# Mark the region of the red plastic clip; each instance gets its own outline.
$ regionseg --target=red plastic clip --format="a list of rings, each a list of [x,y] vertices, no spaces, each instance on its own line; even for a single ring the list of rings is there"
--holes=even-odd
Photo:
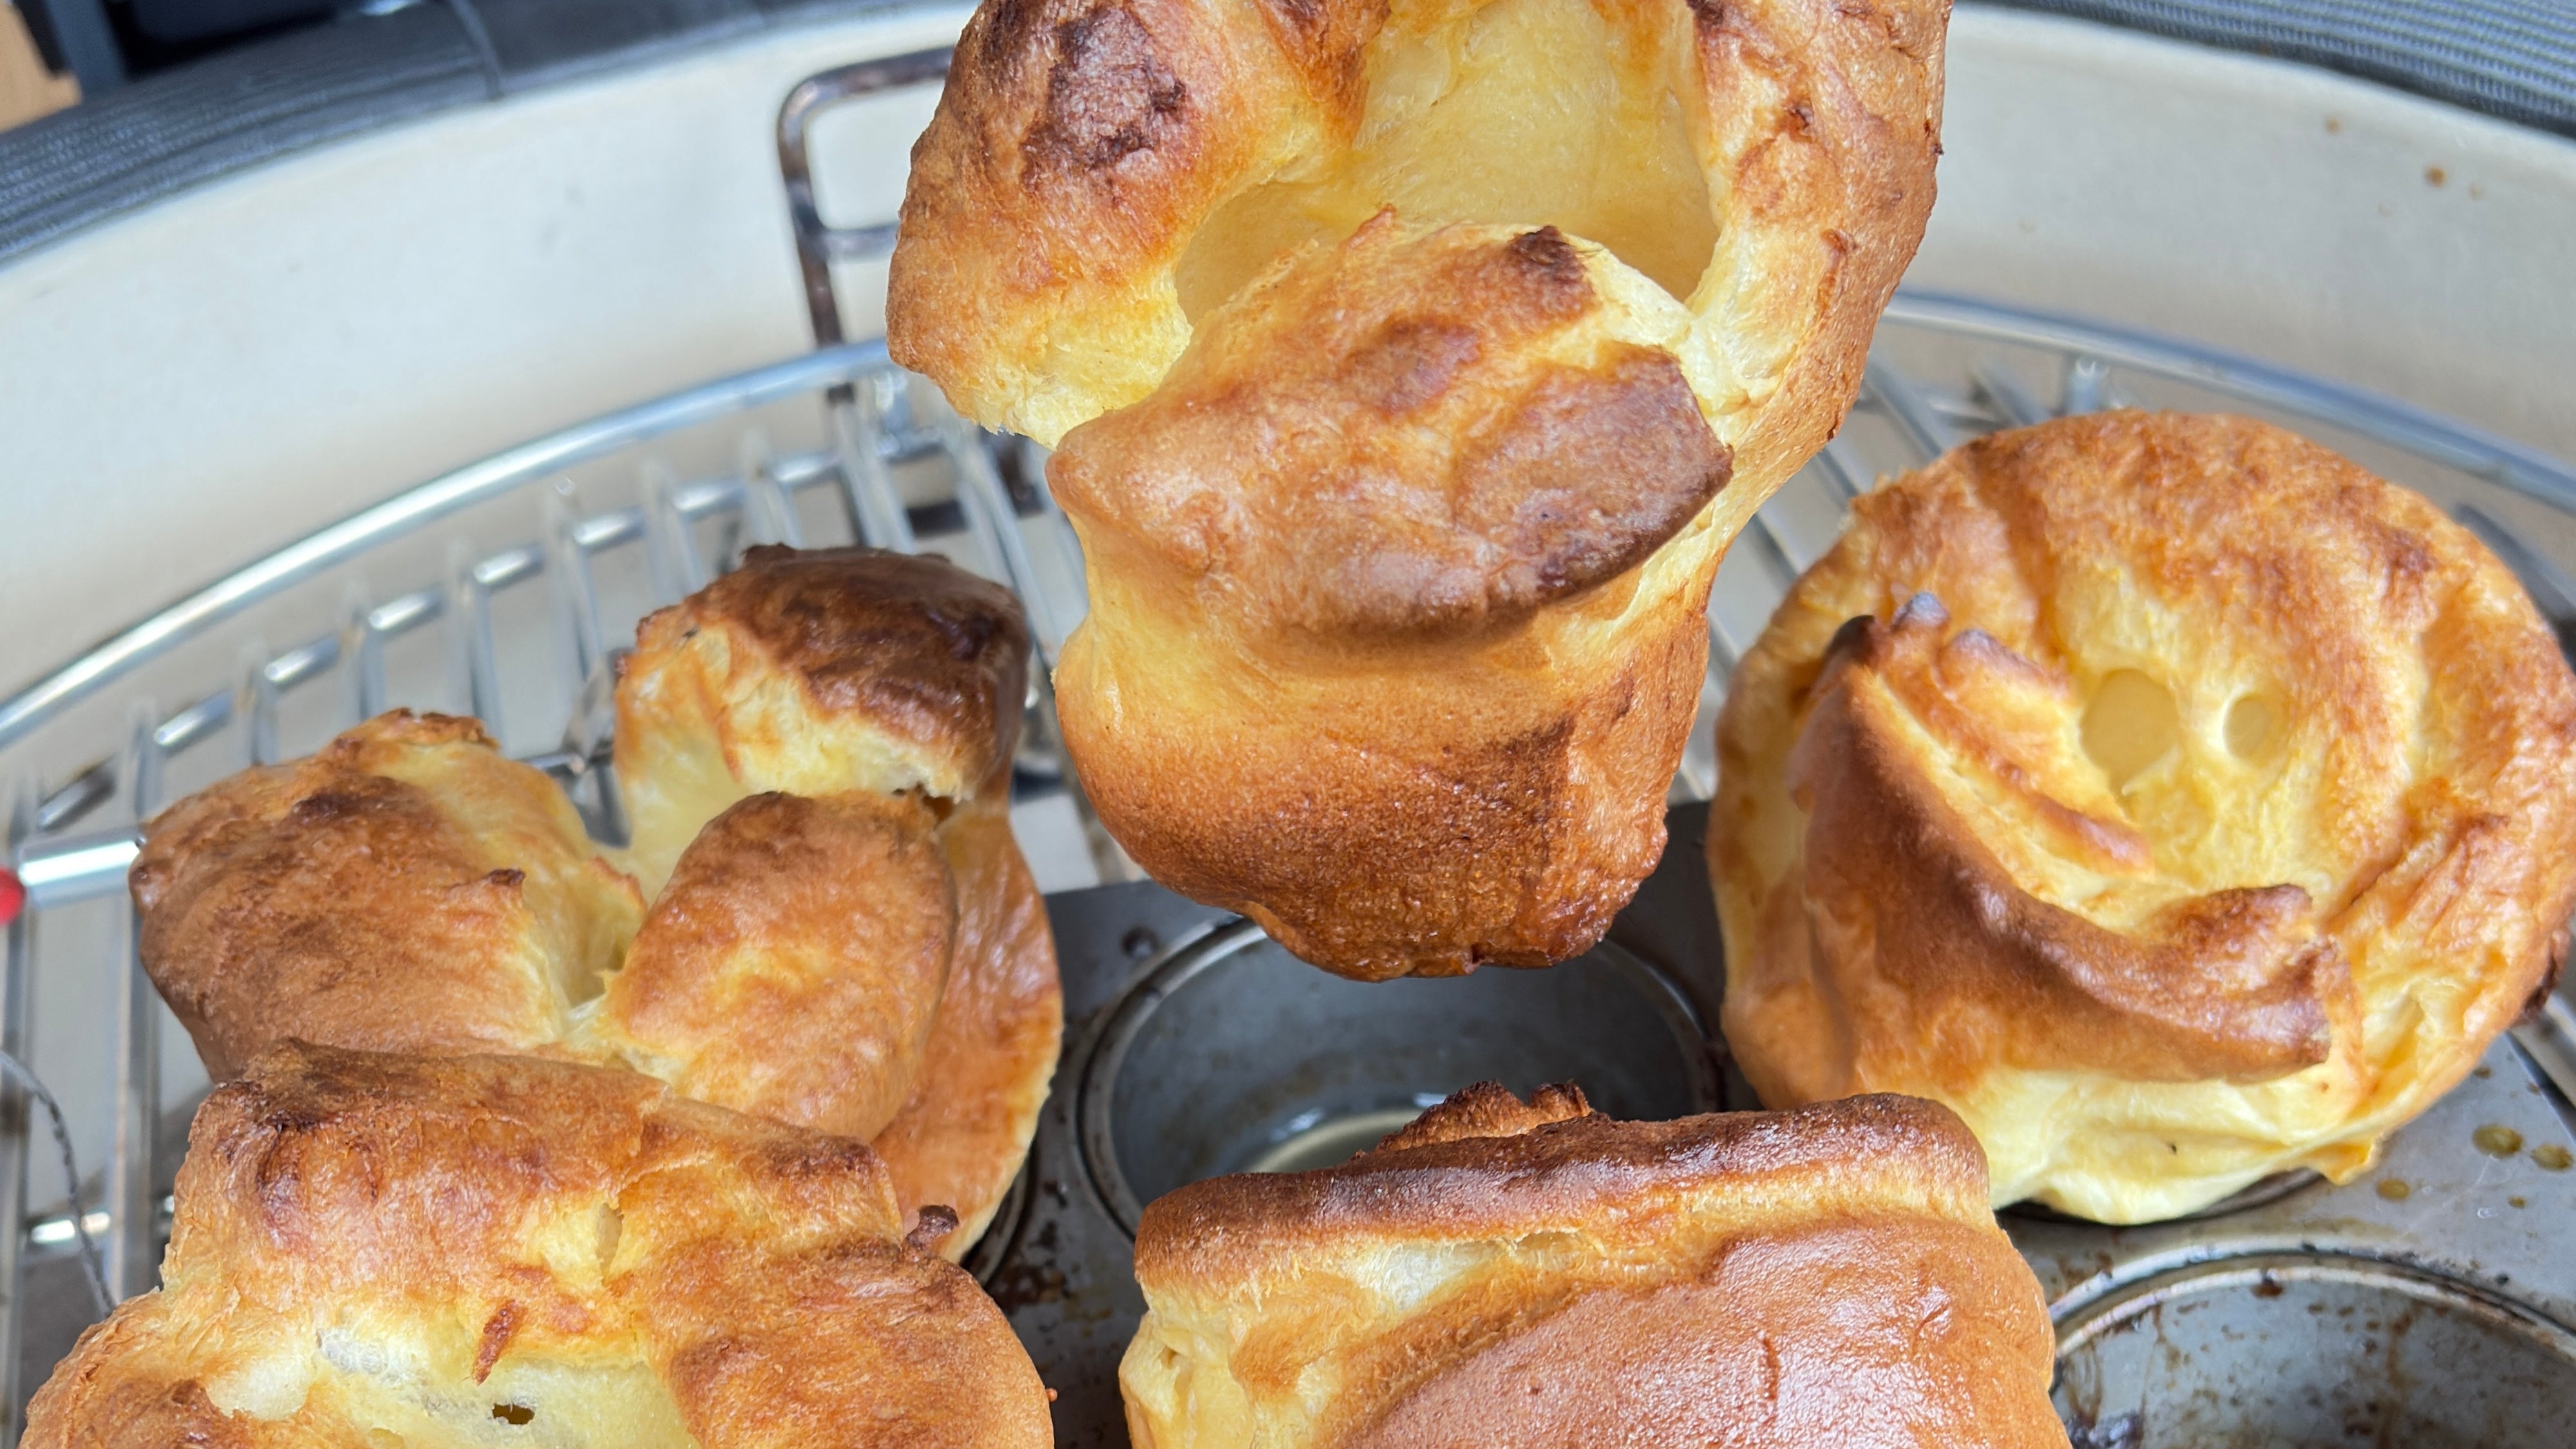
[[[15,872],[5,867],[0,867],[0,927],[4,927],[15,920],[24,907],[26,896],[25,887]]]

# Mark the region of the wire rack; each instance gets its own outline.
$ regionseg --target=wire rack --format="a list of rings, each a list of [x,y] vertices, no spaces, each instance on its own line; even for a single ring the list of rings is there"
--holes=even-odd
[[[188,1043],[139,970],[124,880],[142,822],[171,800],[241,767],[305,754],[353,722],[400,705],[478,714],[508,750],[556,775],[603,837],[622,833],[607,753],[609,664],[637,618],[728,569],[750,544],[853,542],[940,552],[1018,591],[1047,664],[1083,612],[1080,554],[1043,484],[1043,451],[964,424],[931,389],[890,366],[881,340],[845,341],[834,267],[890,251],[892,225],[837,229],[819,217],[805,148],[809,122],[834,104],[943,76],[945,52],[886,57],[815,76],[792,92],[779,117],[780,159],[818,350],[588,421],[408,489],[188,596],[0,703],[0,783],[7,860],[26,890],[0,973],[0,1051],[28,1064],[59,1093],[87,1179],[68,1181],[16,1080],[0,1084],[0,1396],[13,1443],[24,1398],[95,1311],[78,1263],[80,1229],[97,1237],[109,1291],[121,1297],[153,1286],[187,1116],[207,1086]],[[1834,540],[1846,503],[1882,475],[1917,465],[1976,433],[2117,405],[2224,408],[2285,422],[2451,507],[2515,568],[2564,639],[2576,639],[2576,469],[2396,400],[2166,338],[1944,294],[1900,292],[1878,336],[1859,405],[1840,436],[1760,513],[1721,567],[1710,606],[1711,663],[1699,721],[1672,789],[1676,801],[1705,798],[1715,782],[1710,721],[1730,670],[1790,582]],[[1041,670],[1015,786],[1014,819],[1043,881],[1059,887],[1125,878],[1131,868],[1091,821],[1058,754]],[[2560,999],[2517,1040],[2562,1087],[2576,1092],[2576,1017]],[[376,492],[392,480],[353,478],[352,492]]]

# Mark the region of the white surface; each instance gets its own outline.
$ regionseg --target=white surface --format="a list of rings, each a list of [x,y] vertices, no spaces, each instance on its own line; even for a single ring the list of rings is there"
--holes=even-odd
[[[0,618],[0,693],[11,692],[113,629],[297,536],[423,478],[575,420],[811,346],[775,159],[773,118],[799,78],[842,61],[947,43],[966,12],[945,6],[906,19],[767,32],[680,61],[443,113],[220,181],[85,233],[0,269]],[[887,220],[901,179],[881,158],[904,154],[936,95],[923,90],[896,106],[844,110],[816,142],[862,166],[846,220]]]
[[[301,156],[191,192],[0,269],[1,689],[15,689],[114,628],[288,539],[423,477],[580,417],[802,348],[808,342],[769,137],[778,99],[800,75],[846,59],[939,43],[963,19],[953,6],[903,20],[766,33],[683,61],[447,113]],[[2069,22],[1963,6],[1954,23],[1941,199],[1915,280],[2154,326],[2399,393],[2576,457],[2576,295],[2563,274],[2576,232],[2576,146],[2332,75]],[[844,221],[891,215],[905,146],[929,110],[924,93],[836,117],[816,140],[828,205]],[[849,278],[861,294],[883,285],[879,267]]]
[[[1953,22],[1939,205],[1908,281],[2148,326],[2396,394],[2576,459],[2576,144],[2324,71],[2174,43],[2076,22],[1961,6]]]

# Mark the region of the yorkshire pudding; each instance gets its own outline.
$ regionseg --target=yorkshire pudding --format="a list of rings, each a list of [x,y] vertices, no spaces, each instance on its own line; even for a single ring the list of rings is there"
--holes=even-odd
[[[2152,1221],[2200,1209],[2270,1173],[2307,1167],[2344,1181],[2366,1168],[2380,1139],[2456,1083],[2553,974],[2576,885],[2576,689],[2554,639],[2506,567],[2429,503],[2290,433],[2247,419],[2121,411],[1993,435],[1859,499],[1844,537],[1798,584],[1735,674],[1718,734],[1722,776],[1708,837],[1728,956],[1724,1032],[1747,1076],[1774,1107],[1878,1090],[1928,1096],[1957,1110],[1985,1145],[1998,1204],[2028,1198],[2100,1222]]]
[[[1725,541],[1838,424],[1858,384],[1867,340],[1931,206],[1945,4],[1938,2],[1603,6],[1584,0],[1275,9],[1186,0],[988,3],[968,25],[938,114],[916,149],[889,296],[889,346],[978,420],[1062,444],[1049,477],[1084,542],[1092,610],[1066,647],[1056,683],[1070,749],[1104,825],[1152,875],[1197,899],[1246,912],[1317,965],[1360,978],[1550,963],[1590,946],[1662,850],[1661,810],[1705,666],[1704,597]]]
[[[1149,1205],[1140,1224],[1135,1263],[1149,1309],[1120,1367],[1131,1437],[1139,1449],[1226,1445],[1576,1448],[1608,1442],[1790,1449],[1819,1444],[2035,1449],[2067,1443],[2048,1399],[2054,1343],[2039,1285],[1991,1217],[1977,1144],[1951,1114],[1924,1101],[1874,1096],[1782,1112],[1621,1123],[1590,1113],[1572,1088],[1541,1088],[1527,1104],[1491,1083],[1462,1093],[1343,1167],[1296,1174],[1225,1177],[1192,1184]]]
[[[160,1290],[134,1297],[86,1334],[29,1405],[25,1442],[32,1449],[256,1449],[390,1443],[430,1446],[530,1443],[672,1449],[846,1445],[1044,1446],[1052,1441],[1044,1387],[999,1311],[964,1273],[906,1239],[887,1172],[863,1143],[771,1124],[679,1098],[643,1076],[521,1057],[396,1057],[291,1044],[265,1055],[200,1108],[177,1184],[175,1220]]]
[[[541,772],[503,758],[474,721],[396,712],[351,730],[310,760],[238,774],[152,821],[132,878],[146,966],[219,1080],[280,1039],[403,1052],[521,1051],[633,1066],[700,1100],[881,1143],[903,1203],[952,1207],[963,1226],[944,1246],[961,1255],[980,1233],[1018,1171],[1052,1072],[1062,1015],[1052,947],[1039,899],[1008,828],[1007,774],[1021,709],[1027,639],[1008,594],[939,561],[864,551],[754,550],[745,567],[647,622],[620,682],[617,761],[636,830],[634,859],[655,886],[649,913],[634,882],[597,858],[564,794]]]

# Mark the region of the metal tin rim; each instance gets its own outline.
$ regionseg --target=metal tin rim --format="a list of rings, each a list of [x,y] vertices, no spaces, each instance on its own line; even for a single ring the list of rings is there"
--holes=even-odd
[[[1021,1166],[980,1236],[961,1258],[960,1265],[980,1283],[989,1287],[1006,1264],[1024,1222],[1031,1199],[1030,1177],[1031,1165],[1025,1155]]]
[[[1255,923],[1239,918],[1179,948],[1120,995],[1082,1066],[1076,1111],[1080,1152],[1095,1192],[1121,1231],[1133,1239],[1144,1208],[1117,1163],[1117,1134],[1111,1119],[1114,1086],[1134,1040],[1160,1005],[1200,974],[1244,950],[1269,939]],[[1663,973],[1607,939],[1583,954],[1606,963],[1635,986],[1670,1031],[1688,1066],[1695,1111],[1712,1111],[1720,1107],[1719,1082],[1706,1029],[1686,993]]]
[[[2388,1291],[2457,1312],[2539,1346],[2576,1369],[2576,1331],[2521,1303],[2480,1286],[2406,1262],[2351,1253],[2308,1249],[2251,1253],[2207,1259],[2132,1279],[2106,1292],[2058,1308],[2057,1351],[2060,1361],[2141,1317],[2181,1298],[2230,1289],[2256,1290],[2266,1284],[2301,1281],[2326,1282]]]

